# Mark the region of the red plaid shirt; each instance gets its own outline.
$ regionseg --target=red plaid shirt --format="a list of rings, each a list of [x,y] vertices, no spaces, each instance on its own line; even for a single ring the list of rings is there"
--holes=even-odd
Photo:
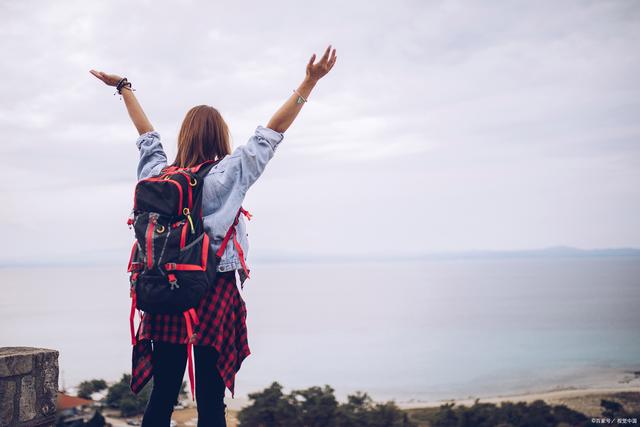
[[[235,376],[243,361],[250,353],[247,339],[246,316],[246,308],[236,284],[235,271],[217,273],[216,285],[209,289],[200,303],[197,312],[199,322],[193,329],[197,334],[193,345],[213,346],[219,354],[217,368],[226,386],[234,396]],[[181,344],[188,343],[186,322],[182,314],[168,315],[144,313],[136,334],[137,342],[133,347],[131,389],[137,395],[152,377],[152,349],[150,340]]]

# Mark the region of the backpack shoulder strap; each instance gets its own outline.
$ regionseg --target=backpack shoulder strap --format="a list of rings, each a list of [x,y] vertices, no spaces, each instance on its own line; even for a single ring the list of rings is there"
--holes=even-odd
[[[219,163],[221,159],[217,159],[219,160],[208,160],[190,168],[191,172],[196,174],[199,178],[203,178],[208,174],[212,167]]]

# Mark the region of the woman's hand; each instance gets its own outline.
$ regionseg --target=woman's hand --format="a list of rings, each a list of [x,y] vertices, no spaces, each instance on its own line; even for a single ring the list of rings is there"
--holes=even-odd
[[[330,56],[331,45],[329,45],[320,61],[314,65],[315,56],[315,52],[312,56],[307,66],[305,79],[294,92],[273,116],[267,125],[267,127],[278,132],[283,133],[289,128],[297,116],[316,83],[331,70],[335,63],[337,58],[335,48]]]
[[[92,70],[89,72],[109,86],[117,86],[117,85],[122,79],[123,78],[119,76],[114,74],[108,74],[101,71]]]
[[[314,61],[316,56],[315,52],[311,57],[306,69],[306,78],[316,82],[328,73],[336,62],[337,56],[335,55],[336,49],[334,48],[330,58],[329,53],[331,49],[331,45],[329,45],[324,54],[318,63],[314,65]]]
[[[150,131],[153,131],[154,129],[136,98],[132,90],[123,90],[121,94],[124,100],[129,115],[140,135]],[[92,70],[89,72],[109,86],[117,86],[122,79],[120,76],[113,74],[108,74],[100,71]]]

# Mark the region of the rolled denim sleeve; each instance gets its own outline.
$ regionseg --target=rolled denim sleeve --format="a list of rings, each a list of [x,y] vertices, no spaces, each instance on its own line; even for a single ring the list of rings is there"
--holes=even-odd
[[[284,134],[269,128],[258,125],[255,132],[255,136],[260,139],[265,140],[269,143],[274,151],[275,151],[277,147],[284,138]]]
[[[242,194],[246,193],[250,186],[255,182],[265,169],[267,163],[273,156],[277,147],[284,138],[284,134],[268,128],[258,125],[254,134],[249,139],[247,143],[236,148],[231,155],[227,164],[227,176],[234,177]]]
[[[136,145],[139,150],[140,156],[137,171],[138,180],[144,179],[159,174],[162,169],[167,165],[167,158],[160,140],[160,134],[156,131],[149,131],[139,136],[136,142]]]

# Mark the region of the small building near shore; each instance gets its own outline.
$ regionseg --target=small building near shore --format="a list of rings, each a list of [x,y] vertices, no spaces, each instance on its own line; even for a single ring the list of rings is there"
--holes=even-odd
[[[78,422],[83,423],[89,409],[93,407],[95,402],[92,400],[69,395],[59,391],[57,395],[57,411],[58,425],[67,425],[78,424]]]

